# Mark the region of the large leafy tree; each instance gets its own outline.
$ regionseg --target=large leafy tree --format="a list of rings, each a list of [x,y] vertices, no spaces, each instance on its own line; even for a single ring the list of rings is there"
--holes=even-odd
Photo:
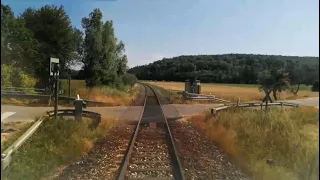
[[[38,56],[38,61],[37,66],[34,66],[35,73],[40,80],[42,86],[47,86],[49,81],[49,61],[50,57],[59,58],[60,62],[60,71],[66,70],[68,65],[74,61],[78,59],[77,52],[81,34],[72,27],[70,19],[65,10],[63,6],[58,7],[54,5],[47,5],[38,9],[27,8],[23,14],[18,18],[24,20],[26,28],[28,28],[34,35],[34,36],[39,43]]]
[[[6,64],[15,66],[30,74],[34,74],[34,66],[39,62],[37,56],[39,46],[38,42],[34,37],[32,31],[31,31],[25,27],[25,23],[23,19],[14,17],[14,13],[12,12],[10,7],[5,5],[1,4],[1,64]]]
[[[89,17],[86,17],[82,19],[82,26],[85,30],[85,36],[83,46],[83,55],[84,73],[86,77],[86,82],[87,86],[92,87],[92,86],[101,84],[101,80],[100,79],[99,74],[102,70],[100,64],[102,44],[102,12],[98,9],[94,9],[94,11],[89,14]]]
[[[271,91],[273,94],[273,96],[276,101],[277,99],[277,92],[281,93],[280,92],[290,89],[291,85],[290,84],[289,72],[288,74],[284,69],[281,69],[277,70],[265,70],[259,73],[258,80],[258,82],[260,85],[259,89],[265,91],[267,95],[263,100],[264,101],[270,100],[272,103],[272,99],[268,99],[268,95]]]
[[[82,18],[82,26],[85,30],[85,36],[83,46],[83,57],[84,71],[86,78],[86,84],[90,87],[98,85],[102,85],[119,86],[122,82],[122,77],[125,73],[127,69],[127,58],[124,52],[124,43],[121,41],[118,43],[114,33],[113,22],[109,21],[103,22],[102,19],[103,15],[100,9],[94,9],[89,15],[89,17]]]

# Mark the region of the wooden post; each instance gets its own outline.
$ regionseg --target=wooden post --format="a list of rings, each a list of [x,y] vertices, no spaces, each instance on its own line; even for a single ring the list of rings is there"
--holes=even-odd
[[[238,97],[237,102],[237,106],[239,106],[240,102],[240,97]]]
[[[211,109],[211,113],[212,117],[216,117],[217,112],[216,109]]]
[[[261,103],[261,112],[263,108],[263,103]]]
[[[269,109],[268,108],[268,98],[266,101],[266,105],[265,110]]]
[[[70,98],[71,96],[71,76],[69,76],[68,79],[68,87],[69,93],[68,94]]]

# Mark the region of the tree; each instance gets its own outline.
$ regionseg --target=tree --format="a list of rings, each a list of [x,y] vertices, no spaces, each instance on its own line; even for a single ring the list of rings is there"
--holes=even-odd
[[[89,17],[86,17],[82,19],[82,26],[85,30],[85,35],[83,47],[83,56],[84,72],[87,86],[91,87],[95,85],[99,85],[101,82],[97,73],[99,72],[100,68],[100,63],[102,44],[102,34],[101,30],[102,24],[102,14],[100,10],[98,9],[94,9],[94,11],[89,14]]]
[[[70,63],[76,59],[76,54],[80,40],[78,35],[80,33],[72,27],[70,19],[65,10],[63,6],[58,7],[54,5],[46,5],[46,6],[36,9],[29,8],[25,10],[19,18],[24,20],[26,27],[32,32],[39,43],[38,56],[38,61],[36,66],[34,66],[36,76],[40,78],[41,86],[47,86],[49,81],[49,61],[50,57],[59,58],[60,67],[60,71],[65,71]]]
[[[90,87],[98,85],[106,85],[119,87],[123,85],[122,77],[127,70],[127,57],[124,53],[124,43],[121,41],[118,43],[114,33],[113,22],[109,21],[103,22],[102,19],[102,12],[98,9],[94,9],[89,15],[89,17],[82,18],[82,25],[85,30],[85,36],[83,46],[83,56],[84,70],[86,77],[86,84]]]
[[[2,25],[1,32],[1,64],[5,64],[14,66],[30,74],[34,74],[34,66],[39,62],[37,58],[38,44],[37,40],[34,38],[33,34],[30,30],[25,27],[25,22],[19,18],[15,18],[13,13],[10,7],[1,4],[1,27]]]
[[[286,65],[286,70],[289,74],[290,82],[291,86],[290,91],[296,96],[299,91],[300,86],[303,80],[303,76],[302,75],[303,71],[302,70],[299,62],[297,60],[296,62],[289,60],[287,60]]]
[[[266,94],[265,99],[264,97],[263,102],[265,101],[269,101],[272,102],[271,98],[269,96],[270,93],[273,92],[273,96],[276,101],[277,99],[277,92],[281,92],[286,90],[290,88],[290,84],[289,75],[284,69],[279,69],[281,70],[273,71],[265,70],[260,73],[259,74],[258,82],[260,85],[259,89],[264,91]]]
[[[317,92],[319,92],[319,81],[315,81],[312,87],[312,91]]]
[[[258,74],[264,70],[275,71],[282,69],[284,69],[288,72],[290,77],[291,91],[297,93],[299,89],[299,84],[313,84],[314,81],[318,80],[319,74],[319,57],[306,57],[290,56],[268,55],[246,54],[224,54],[220,55],[195,55],[181,56],[170,58],[166,58],[147,65],[139,66],[129,69],[128,72],[135,74],[140,79],[159,79],[169,81],[184,81],[188,78],[196,75],[200,81],[210,82],[233,83],[237,84],[241,83],[252,84],[256,84],[258,79]],[[159,64],[162,71],[156,72],[155,64]],[[175,68],[175,72],[172,71],[171,68]],[[152,76],[148,75],[151,71]],[[288,61],[292,62],[291,66]]]
[[[115,61],[117,61],[117,74],[120,76],[124,75],[127,70],[128,70],[127,65],[128,59],[127,61],[127,56],[124,54],[125,50],[125,46],[123,42],[121,41],[117,44],[116,57],[119,58]]]

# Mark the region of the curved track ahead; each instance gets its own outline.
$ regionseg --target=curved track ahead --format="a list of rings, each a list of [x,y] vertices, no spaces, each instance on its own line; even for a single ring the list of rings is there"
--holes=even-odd
[[[121,165],[119,169],[117,178],[118,180],[129,179],[168,179],[183,180],[185,179],[174,143],[170,130],[169,125],[163,113],[159,99],[152,87],[146,84],[141,84],[145,89],[144,107],[141,116],[130,141]]]

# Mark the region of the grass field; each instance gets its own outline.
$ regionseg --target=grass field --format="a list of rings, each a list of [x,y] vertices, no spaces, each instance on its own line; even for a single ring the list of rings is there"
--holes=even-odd
[[[11,165],[3,172],[1,174],[1,179],[6,180],[20,180],[51,179],[49,177],[53,175],[61,166],[67,165],[85,155],[91,150],[97,140],[101,139],[106,137],[110,128],[114,125],[114,119],[102,119],[98,127],[93,129],[91,128],[92,120],[84,119],[80,122],[75,122],[74,120],[60,119],[55,120],[47,118],[35,133],[21,146],[17,152],[13,153]]]
[[[201,94],[209,94],[214,95],[218,98],[220,98],[232,101],[236,101],[239,96],[240,100],[245,102],[256,101],[261,101],[264,96],[264,92],[258,91],[258,85],[236,84],[225,84],[205,83],[201,83]],[[290,92],[283,92],[279,95],[281,100],[295,99],[311,97],[318,97],[320,93],[316,92],[311,92],[311,86],[301,86],[297,96],[295,96]],[[156,81],[158,82],[152,81],[141,81],[143,82],[158,86],[168,90],[173,93],[179,91],[184,91],[184,82],[166,82]]]
[[[130,86],[126,86],[121,90],[120,90],[106,86],[96,87],[90,89],[86,88],[85,81],[83,80],[72,80],[71,83],[71,97],[76,97],[78,93],[79,95],[82,99],[86,99],[96,101],[104,102],[109,105],[112,106],[128,105],[131,103],[132,99],[136,98],[137,95],[140,90],[140,86],[136,85],[132,88]],[[64,93],[67,97],[69,93],[68,80],[61,80],[61,91],[62,89]]]
[[[121,90],[120,90],[106,86],[96,87],[90,89],[86,87],[84,80],[71,80],[71,97],[76,97],[79,93],[80,98],[89,100],[96,101],[104,102],[106,106],[114,106],[129,105],[132,101],[132,100],[136,98],[140,90],[140,86],[136,85],[134,87],[126,86]],[[33,99],[35,100],[25,99],[17,99],[9,98],[11,99],[4,98],[0,99],[2,104],[12,104],[26,106],[48,106],[48,100],[41,100]],[[60,80],[61,83],[59,89],[63,91],[63,96],[69,96],[69,91],[68,80]],[[60,105],[70,106],[70,104],[63,102],[59,102]]]
[[[236,163],[251,175],[253,179],[266,180],[273,180],[277,179],[286,180],[314,180],[319,179],[319,114],[318,109],[311,107],[301,107],[299,108],[273,108],[268,112],[250,109],[229,109],[219,112],[216,117],[211,117],[209,113],[191,117],[189,120],[200,132],[219,145]]]

